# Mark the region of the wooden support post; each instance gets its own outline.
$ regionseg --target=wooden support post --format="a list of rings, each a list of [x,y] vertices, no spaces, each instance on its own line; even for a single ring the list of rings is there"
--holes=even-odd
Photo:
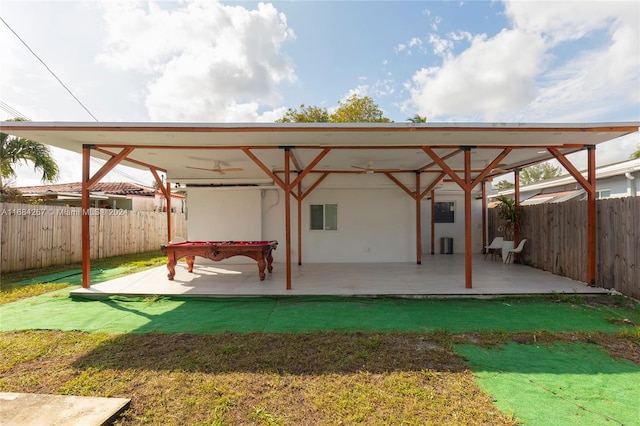
[[[472,201],[471,192],[471,148],[467,147],[464,147],[464,163],[465,179],[464,194],[465,204],[464,208],[465,214],[465,288],[472,288],[472,240],[471,205]]]
[[[488,244],[487,243],[487,212],[486,181],[482,179],[481,184],[482,210],[482,245],[483,248],[481,253],[485,254],[485,248]]]
[[[590,189],[587,193],[587,284],[590,286],[595,286],[596,274],[596,231],[597,227],[596,186],[596,169],[595,146],[587,146],[588,164],[587,179],[590,185]]]
[[[298,246],[298,266],[302,265],[302,201],[303,197],[302,188],[302,181],[300,181],[297,186],[298,191],[297,204],[298,222],[297,220]]]
[[[420,185],[420,175],[421,175],[420,171],[416,171],[416,186],[415,195],[416,209],[416,261],[419,266],[422,258],[421,254],[422,252],[421,229],[421,208]]]
[[[596,214],[596,179],[595,170],[596,166],[595,161],[595,146],[584,146],[587,150],[587,159],[588,167],[586,179],[575,167],[557,148],[553,147],[546,148],[559,161],[584,189],[587,194],[587,222],[586,226],[587,236],[587,276],[586,280],[588,285],[595,286],[596,268],[596,223],[597,219]]]
[[[89,191],[90,167],[90,156],[92,145],[83,145],[82,152],[82,178],[81,225],[81,239],[82,261],[82,288],[90,288],[90,258],[91,254],[90,235],[90,204]]]
[[[435,253],[435,190],[432,190],[431,193],[431,248],[431,254],[434,255]]]
[[[515,201],[516,217],[520,217],[521,210],[520,203],[520,169],[516,169],[514,172],[514,193]],[[520,231],[519,220],[516,220],[514,228],[514,248],[518,246],[520,239]]]
[[[284,147],[284,180],[285,202],[285,232],[286,254],[286,289],[289,290],[292,288],[291,281],[291,201],[290,168],[290,157],[291,155],[289,147]]]
[[[169,243],[172,239],[172,234],[171,211],[171,185],[169,181],[167,181],[166,184],[166,207],[167,213],[166,211],[167,223],[167,233],[168,241]]]

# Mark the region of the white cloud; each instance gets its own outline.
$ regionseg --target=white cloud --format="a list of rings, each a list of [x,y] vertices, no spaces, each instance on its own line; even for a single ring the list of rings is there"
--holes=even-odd
[[[448,56],[441,67],[424,68],[414,74],[411,92],[413,101],[418,107],[420,114],[432,117],[447,115],[467,116],[476,115],[494,116],[506,111],[523,106],[535,98],[535,78],[544,65],[544,42],[539,36],[518,31],[504,31],[489,40],[480,35],[472,41],[471,46],[457,57]],[[447,45],[438,44],[441,48],[440,52],[444,54],[448,51]]]
[[[636,2],[558,2],[505,1],[505,13],[513,25],[490,38],[482,34],[473,36],[462,32],[449,33],[445,39],[434,35],[429,40],[435,52],[444,59],[440,66],[418,70],[407,85],[411,93],[411,100],[405,108],[417,111],[433,120],[538,121],[588,121],[604,116],[613,116],[612,120],[638,119],[640,95],[640,5]],[[461,40],[471,40],[470,46],[457,55],[453,55],[453,43]]]
[[[436,34],[430,34],[428,40],[429,44],[433,47],[433,53],[438,56],[445,58],[451,57],[451,52],[454,47],[454,42],[445,38],[440,37]]]
[[[422,41],[421,39],[417,37],[413,37],[409,42],[409,46],[412,47],[416,46],[420,46],[422,45]]]
[[[105,19],[107,23],[108,43],[97,60],[115,69],[139,71],[149,76],[145,101],[150,118],[155,121],[256,121],[261,117],[260,108],[278,106],[282,99],[277,90],[278,82],[295,82],[296,76],[292,63],[281,51],[282,44],[295,38],[293,31],[287,26],[286,17],[278,12],[273,5],[260,3],[255,10],[248,10],[241,6],[229,6],[210,1],[196,0],[178,4],[157,2],[139,3],[104,3]]]

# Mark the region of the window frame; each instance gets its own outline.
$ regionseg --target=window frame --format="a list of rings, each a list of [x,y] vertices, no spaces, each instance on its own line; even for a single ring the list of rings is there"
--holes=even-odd
[[[317,202],[313,203],[309,203],[309,231],[316,232],[320,232],[327,231],[334,232],[338,231],[338,203],[334,202]],[[313,209],[318,206],[322,206],[322,228],[313,227],[315,223]],[[335,227],[331,228],[327,228],[329,222],[335,223]],[[336,207],[328,210],[326,206],[334,206]],[[327,216],[331,213],[333,217],[329,217],[329,221]],[[332,209],[335,213],[332,214]]]
[[[436,201],[434,207],[434,223],[456,223],[456,213],[457,207],[455,201]],[[443,212],[443,209],[438,210],[438,204],[442,205],[446,203],[449,207],[449,211],[451,216],[451,220],[443,220],[442,213],[438,213],[439,211]]]

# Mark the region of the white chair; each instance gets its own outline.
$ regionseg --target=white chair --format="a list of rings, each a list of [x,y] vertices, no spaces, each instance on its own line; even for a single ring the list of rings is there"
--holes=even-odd
[[[505,260],[505,263],[510,263],[514,260],[516,256],[519,257],[527,240],[528,239],[522,239],[519,243],[517,247],[512,249],[509,249],[508,252],[507,256]]]
[[[491,253],[492,257],[492,259],[494,259],[496,254],[496,250],[501,250],[503,247],[503,237],[495,237],[489,246],[485,246],[485,255],[484,259],[486,260],[488,254]]]

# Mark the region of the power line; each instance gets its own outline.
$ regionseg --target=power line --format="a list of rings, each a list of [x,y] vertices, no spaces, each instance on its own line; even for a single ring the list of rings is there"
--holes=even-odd
[[[4,110],[5,111],[11,115],[16,118],[21,118],[27,121],[33,121],[27,117],[23,114],[4,102],[0,100],[0,109]]]
[[[5,25],[18,39],[33,55],[37,60],[43,64],[43,65],[49,72],[67,91],[78,103],[96,122],[100,122],[88,109],[71,91],[62,81],[47,65],[29,46],[9,25],[1,16],[0,19]]]

